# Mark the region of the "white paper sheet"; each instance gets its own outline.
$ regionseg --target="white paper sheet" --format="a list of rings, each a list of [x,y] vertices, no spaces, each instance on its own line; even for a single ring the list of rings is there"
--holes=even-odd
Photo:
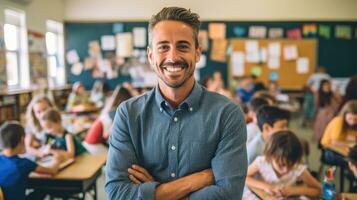
[[[232,72],[233,76],[243,76],[244,74],[244,53],[242,52],[233,52],[231,56],[232,68]]]
[[[302,58],[298,58],[296,62],[296,67],[297,73],[301,74],[305,74],[309,72],[309,59],[305,57],[300,57]]]
[[[80,75],[82,72],[83,68],[83,64],[79,62],[74,64],[73,64],[71,68],[71,70],[72,74],[76,75]]]
[[[260,61],[260,56],[259,51],[255,51],[257,52],[247,52],[246,55],[246,62],[251,63],[259,63]]]
[[[249,29],[249,37],[252,38],[264,38],[266,37],[267,29],[265,26],[251,26]]]
[[[78,63],[79,61],[79,57],[77,51],[73,49],[73,50],[68,51],[66,55],[67,62],[70,64]]]
[[[288,61],[297,59],[298,57],[298,50],[296,45],[288,45],[284,46],[284,59]]]
[[[268,53],[267,48],[261,48],[259,52],[260,54],[260,61],[263,62],[267,62],[268,58]]]
[[[116,45],[117,43],[116,55],[122,57],[130,57],[132,56],[133,48],[133,37],[131,33],[118,33],[116,36]]]
[[[115,37],[112,35],[103,35],[101,38],[101,46],[102,50],[115,50],[115,45],[116,47],[115,41]]]
[[[276,42],[272,43],[271,42],[268,46],[268,50],[270,58],[271,57],[280,57],[281,53],[281,47],[280,43]]]
[[[142,27],[135,27],[137,28],[133,28],[134,42],[134,46],[137,47],[145,47],[146,45],[146,28]]]
[[[196,69],[200,69],[205,67],[207,62],[207,58],[206,55],[202,54],[198,63],[196,63]]]
[[[249,40],[251,41],[246,41],[245,44],[245,51],[248,52],[257,52],[259,48],[258,42],[254,40]]]
[[[280,57],[269,57],[268,62],[268,68],[272,69],[276,69],[280,67]]]

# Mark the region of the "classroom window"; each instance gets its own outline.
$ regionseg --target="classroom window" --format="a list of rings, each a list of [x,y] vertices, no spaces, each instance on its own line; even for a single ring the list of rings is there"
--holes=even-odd
[[[49,84],[52,85],[64,85],[65,83],[65,77],[64,58],[63,25],[62,23],[51,20],[47,20],[46,44],[47,52],[48,74],[49,80]]]
[[[6,61],[7,83],[9,88],[22,87],[28,87],[30,82],[29,71],[27,45],[27,32],[25,24],[25,15],[23,12],[10,9],[5,9],[4,37],[6,50]]]

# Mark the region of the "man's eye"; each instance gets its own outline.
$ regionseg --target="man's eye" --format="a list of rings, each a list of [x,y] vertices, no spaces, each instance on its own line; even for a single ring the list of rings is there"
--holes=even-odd
[[[165,45],[161,45],[163,46],[159,46],[159,50],[165,50],[169,49],[169,46]]]

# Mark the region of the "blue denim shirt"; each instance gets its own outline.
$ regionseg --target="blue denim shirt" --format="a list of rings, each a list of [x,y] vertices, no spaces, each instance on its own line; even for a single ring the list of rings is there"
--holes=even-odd
[[[110,146],[106,169],[106,182],[105,189],[107,193],[108,199],[141,199],[150,200],[155,198],[155,189],[161,183],[166,183],[205,169],[212,168],[215,180],[215,184],[204,188],[190,194],[189,200],[202,199],[241,199],[247,170],[246,133],[246,126],[241,109],[225,97],[215,93],[209,92],[196,82],[194,88],[184,102],[175,110],[164,100],[158,86],[151,91],[145,94],[122,103],[117,110],[109,142]],[[156,182],[143,183],[137,186],[129,180],[127,169],[133,164],[137,164],[145,168],[154,178]]]

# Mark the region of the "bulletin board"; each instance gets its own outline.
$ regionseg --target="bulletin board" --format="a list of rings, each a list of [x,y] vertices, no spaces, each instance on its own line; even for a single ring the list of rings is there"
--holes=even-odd
[[[261,72],[257,79],[261,81],[266,85],[267,85],[270,79],[269,76],[270,73],[274,72],[278,75],[277,81],[280,87],[284,89],[294,90],[299,89],[305,84],[310,76],[315,70],[316,63],[317,45],[317,41],[313,39],[294,40],[282,39],[261,39],[259,40],[252,40],[258,42],[260,48],[268,48],[268,45],[274,43],[279,43],[281,48],[280,49],[280,66],[273,69],[269,68],[267,62],[256,63],[252,63],[244,62],[244,75],[251,75],[253,68],[260,68]],[[304,73],[297,73],[297,64],[296,59],[289,60],[285,60],[283,50],[285,45],[292,45],[297,47],[298,57],[303,57],[308,59],[308,70]],[[231,42],[233,52],[246,52],[246,45],[247,39],[232,39]],[[234,78],[232,71],[233,65],[232,61],[229,65],[228,76],[230,84]]]

